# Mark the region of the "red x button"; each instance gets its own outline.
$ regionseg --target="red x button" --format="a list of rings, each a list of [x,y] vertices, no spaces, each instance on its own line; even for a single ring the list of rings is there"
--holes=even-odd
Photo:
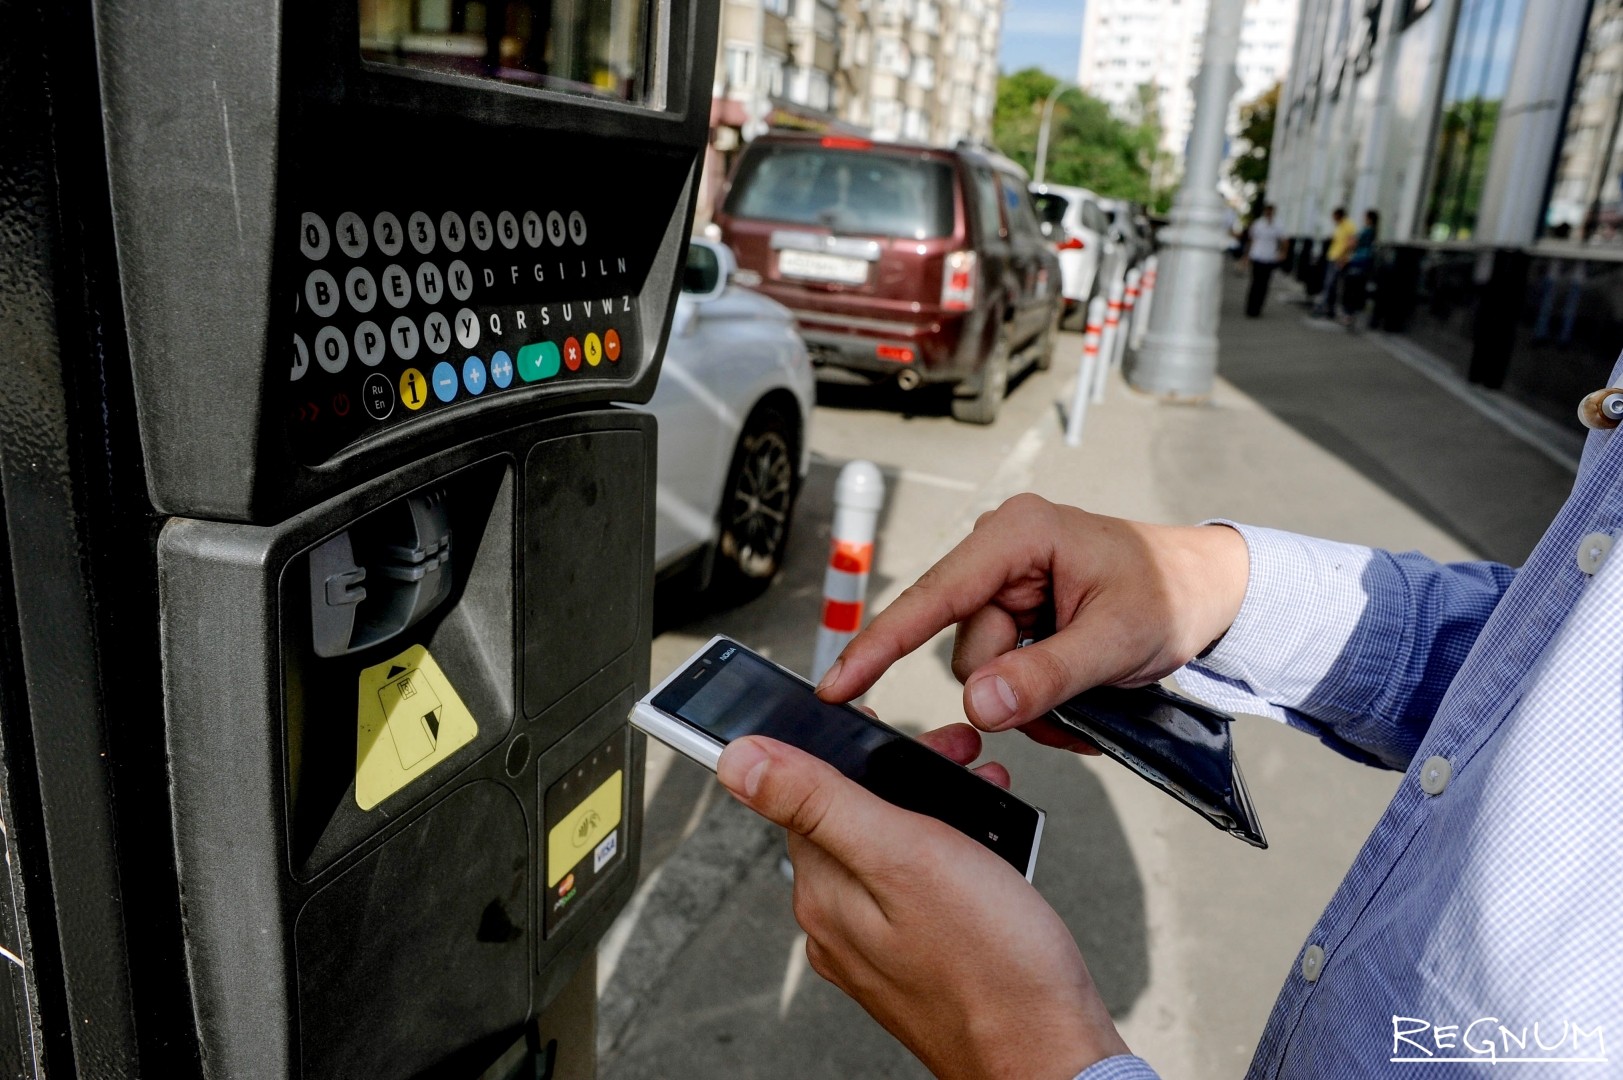
[[[582,359],[581,345],[577,338],[569,337],[566,341],[564,347],[564,362],[569,371],[577,371],[581,367]]]

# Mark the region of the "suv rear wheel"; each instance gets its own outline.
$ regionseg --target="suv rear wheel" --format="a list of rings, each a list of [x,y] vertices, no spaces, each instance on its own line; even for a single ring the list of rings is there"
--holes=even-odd
[[[979,392],[971,397],[954,397],[951,403],[952,417],[962,422],[986,425],[994,422],[1006,394],[1010,375],[1010,352],[1006,333],[1000,333],[983,369]]]

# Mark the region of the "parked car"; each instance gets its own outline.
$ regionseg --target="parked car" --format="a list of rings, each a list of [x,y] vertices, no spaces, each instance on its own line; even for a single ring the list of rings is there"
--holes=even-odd
[[[732,282],[737,267],[732,253],[718,242],[692,240],[661,373],[648,409],[657,417],[659,429],[655,543],[656,571],[664,578],[697,564],[700,580],[730,592],[747,594],[765,587],[780,568],[796,498],[810,462],[808,431],[816,391],[807,349],[795,329],[793,316],[779,304]]]
[[[1084,317],[1088,301],[1100,290],[1100,267],[1109,265],[1108,257],[1115,248],[1110,238],[1110,219],[1098,196],[1084,188],[1060,185],[1041,184],[1031,186],[1033,202],[1044,237],[1055,246],[1060,265],[1065,318]]]
[[[1103,205],[1110,215],[1112,239],[1119,244],[1126,262],[1125,268],[1130,269],[1139,265],[1155,248],[1153,227],[1143,207],[1139,204],[1124,200],[1104,200]]]
[[[1012,376],[1029,363],[1045,368],[1051,360],[1060,300],[1058,258],[1041,233],[1021,169],[1011,161],[967,144],[946,148],[797,133],[772,133],[753,140],[741,156],[714,222],[745,270],[760,275],[759,289],[793,310],[821,380],[875,383],[888,380],[907,390],[930,382],[953,387],[953,416],[983,425],[994,421]]]

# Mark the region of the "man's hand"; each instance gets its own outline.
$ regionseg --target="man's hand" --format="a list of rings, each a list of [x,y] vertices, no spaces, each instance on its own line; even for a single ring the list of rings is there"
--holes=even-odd
[[[972,533],[907,590],[846,647],[817,690],[825,700],[842,703],[866,691],[889,666],[946,627],[957,624],[952,670],[965,685],[965,713],[979,729],[994,731],[1028,724],[1073,695],[1097,685],[1146,685],[1172,673],[1211,645],[1233,622],[1245,593],[1250,563],[1244,539],[1229,527],[1163,527],[1101,516],[1022,494],[980,518]],[[1027,635],[1042,639],[1016,652],[1016,642]]]
[[[1063,922],[1022,876],[992,852],[941,822],[897,808],[863,789],[818,759],[770,739],[751,737],[731,742],[719,760],[717,776],[742,803],[789,830],[789,853],[795,867],[794,913],[808,937],[806,952],[813,970],[855,999],[939,1078],[1068,1080],[1096,1060],[1127,1052]],[[925,736],[921,740],[962,764],[975,759],[981,741],[972,728],[959,724]],[[1006,786],[1007,774],[996,764],[981,767],[981,774]]]

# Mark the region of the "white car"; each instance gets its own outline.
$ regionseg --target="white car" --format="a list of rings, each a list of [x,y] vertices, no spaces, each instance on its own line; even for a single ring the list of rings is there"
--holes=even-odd
[[[647,407],[659,422],[655,555],[657,574],[668,577],[699,562],[699,582],[745,595],[766,587],[781,565],[794,503],[810,462],[808,431],[815,395],[815,381],[807,350],[786,307],[732,282],[737,262],[725,244],[694,238],[690,250],[659,381]]]
[[[1044,235],[1055,246],[1060,262],[1062,288],[1065,304],[1064,317],[1073,318],[1078,311],[1085,317],[1086,306],[1099,286],[1099,272],[1102,265],[1109,265],[1107,258],[1113,251],[1108,214],[1099,197],[1087,189],[1063,185],[1033,184],[1030,188]]]

